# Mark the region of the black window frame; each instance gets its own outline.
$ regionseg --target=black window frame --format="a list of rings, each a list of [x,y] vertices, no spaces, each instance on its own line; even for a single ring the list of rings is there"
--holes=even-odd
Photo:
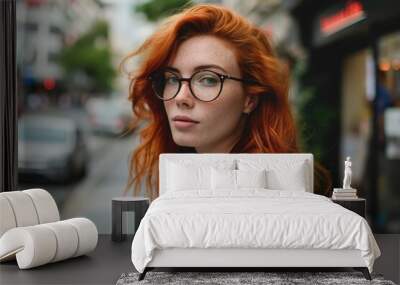
[[[0,130],[1,134],[0,139],[0,192],[7,191],[17,191],[18,162],[17,123],[17,79],[16,56],[16,0],[4,0],[0,2]]]

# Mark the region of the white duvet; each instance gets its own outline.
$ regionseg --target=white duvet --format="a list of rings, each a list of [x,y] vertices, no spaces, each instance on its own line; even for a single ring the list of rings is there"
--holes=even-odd
[[[348,249],[358,249],[370,272],[372,272],[374,260],[381,254],[367,221],[360,216],[334,203],[326,197],[306,192],[258,189],[242,189],[238,191],[218,192],[218,196],[196,191],[170,192],[159,197],[152,202],[133,239],[131,256],[133,264],[138,271],[142,272],[148,263],[152,260],[154,249],[159,249],[175,247],[183,248],[285,248]]]

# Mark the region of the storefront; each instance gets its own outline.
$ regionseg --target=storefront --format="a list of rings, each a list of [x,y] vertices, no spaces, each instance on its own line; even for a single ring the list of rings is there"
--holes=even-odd
[[[352,187],[359,189],[359,196],[367,198],[367,210],[374,232],[400,233],[400,28],[400,5],[392,0],[378,1],[354,0],[352,1],[313,1],[303,1],[292,11],[299,23],[303,41],[309,52],[309,73],[312,78],[311,82],[316,85],[320,96],[326,96],[328,101],[332,103],[331,108],[339,113],[337,120],[331,122],[332,134],[337,130],[338,136],[331,137],[332,145],[326,147],[335,148],[338,167],[335,179],[336,187],[340,187],[343,176],[343,163],[347,156],[351,156],[353,163],[353,172]]]

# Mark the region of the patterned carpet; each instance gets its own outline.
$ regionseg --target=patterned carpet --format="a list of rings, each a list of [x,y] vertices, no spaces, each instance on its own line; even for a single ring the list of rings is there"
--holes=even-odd
[[[316,284],[340,285],[351,284],[382,284],[395,285],[393,281],[385,280],[381,274],[371,274],[372,280],[366,280],[361,272],[163,272],[151,271],[146,274],[145,279],[138,281],[139,273],[123,273],[115,285],[151,284],[155,284],[159,285],[168,284],[176,285],[197,284],[211,284],[215,285],[219,284],[228,285],[238,284],[242,285],[249,284],[269,284],[273,285]]]

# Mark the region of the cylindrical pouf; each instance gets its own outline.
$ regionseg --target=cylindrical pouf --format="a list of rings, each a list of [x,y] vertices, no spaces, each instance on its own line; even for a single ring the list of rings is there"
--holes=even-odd
[[[41,225],[37,225],[33,226],[12,228],[2,236],[0,240],[0,260],[3,258],[8,259],[6,255],[16,255],[17,262],[20,269],[26,269],[42,265],[50,262],[55,256],[57,248],[57,241],[54,232],[50,229]]]
[[[96,227],[94,223],[88,219],[84,218],[73,218],[64,221],[74,226],[78,233],[79,242],[77,251],[74,255],[74,257],[85,254],[95,249],[98,239],[98,232]]]
[[[1,192],[0,194],[0,238],[6,232],[10,229],[14,228],[17,226],[13,210],[8,199],[1,195]]]
[[[21,192],[28,194],[32,200],[35,206],[37,214],[38,214],[39,224],[49,223],[59,221],[60,219],[58,208],[55,201],[49,192],[43,189],[37,188],[33,189],[24,190]]]
[[[60,222],[56,222],[44,224],[41,226],[47,227],[53,231],[56,236],[57,246],[57,251],[54,257],[50,262],[55,262],[69,258],[73,256],[77,250],[78,246],[79,237],[77,232],[74,227],[70,224],[63,221],[58,221]]]
[[[26,227],[20,227],[14,228],[6,232],[0,239],[0,261],[5,261],[11,259],[16,256],[19,268],[22,269],[27,269],[45,264],[83,255],[95,249],[98,239],[98,233],[95,224],[86,218],[77,218],[68,220]]]
[[[9,192],[4,192],[0,194],[4,197],[9,201],[15,217],[17,227],[22,227],[35,225],[39,223],[38,216],[36,209],[32,200],[29,195],[20,191],[11,191]]]

